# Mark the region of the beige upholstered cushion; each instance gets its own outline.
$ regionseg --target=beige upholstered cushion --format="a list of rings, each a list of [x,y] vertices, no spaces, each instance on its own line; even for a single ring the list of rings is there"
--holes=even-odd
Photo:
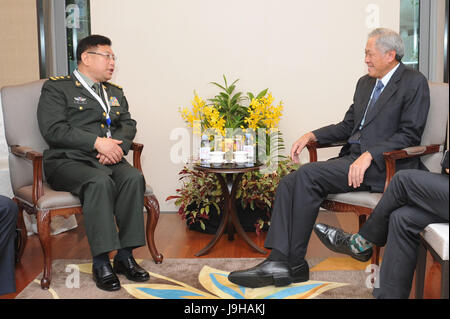
[[[146,190],[145,191],[144,196],[149,196],[154,195],[153,190],[150,185],[147,184],[146,186]]]
[[[449,260],[449,223],[434,223],[436,224],[431,224],[427,226],[421,234],[424,239],[435,251],[443,260]]]
[[[349,193],[332,194],[328,195],[327,200],[330,200],[342,203],[356,205],[373,209],[377,204],[382,197],[382,193],[358,192],[347,192]]]
[[[81,205],[78,197],[71,194],[70,192],[58,191],[51,189],[47,183],[43,183],[44,190],[44,194],[38,201],[37,205],[37,209],[41,210],[50,209],[58,209],[76,207]],[[32,193],[32,185],[30,185],[19,188],[16,193],[16,197],[26,202],[31,206],[33,206]],[[145,196],[153,195],[153,190],[148,184],[145,192]]]
[[[44,190],[44,194],[38,201],[36,206],[38,210],[51,209],[58,209],[76,207],[81,205],[79,198],[73,195],[69,192],[55,191],[49,187],[50,186],[46,183],[43,184]],[[32,185],[29,185],[19,188],[16,193],[16,197],[26,202],[33,207],[32,192]]]

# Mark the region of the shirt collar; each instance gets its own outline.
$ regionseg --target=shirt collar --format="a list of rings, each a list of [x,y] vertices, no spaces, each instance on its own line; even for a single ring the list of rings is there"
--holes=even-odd
[[[381,80],[379,79],[377,79],[377,84],[379,80],[380,81],[383,83],[383,87],[386,87],[389,81],[393,75],[400,65],[400,63],[398,63],[395,67],[386,74]]]
[[[95,82],[87,76],[84,74],[78,69],[77,70],[78,72],[83,79],[89,87],[91,87],[96,83],[98,82]]]

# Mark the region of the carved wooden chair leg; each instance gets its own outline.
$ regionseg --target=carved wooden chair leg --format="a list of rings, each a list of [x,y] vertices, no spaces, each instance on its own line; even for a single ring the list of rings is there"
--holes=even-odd
[[[144,205],[148,213],[146,230],[147,242],[150,252],[156,264],[162,263],[163,259],[163,255],[159,253],[156,247],[154,239],[154,234],[157,223],[159,218],[160,212],[159,205],[158,201],[154,195],[145,196],[144,201]]]
[[[27,232],[23,217],[23,207],[18,200],[14,199],[14,200],[18,206],[18,212],[17,229],[20,233],[20,237],[18,239],[17,237],[18,243],[18,250],[15,257],[16,259],[16,263],[19,263],[23,254],[27,240]]]
[[[50,285],[51,279],[51,271],[52,263],[51,248],[50,225],[51,219],[50,210],[41,210],[37,212],[37,227],[39,238],[43,252],[44,258],[44,266],[43,277],[41,280],[41,285],[42,289],[48,289]]]
[[[364,224],[365,223],[367,219],[367,215],[365,214],[359,214],[358,217],[359,225],[358,232],[360,228],[361,229]]]
[[[373,248],[373,254],[371,258],[371,263],[376,265],[379,266],[380,249],[380,247],[374,245]]]

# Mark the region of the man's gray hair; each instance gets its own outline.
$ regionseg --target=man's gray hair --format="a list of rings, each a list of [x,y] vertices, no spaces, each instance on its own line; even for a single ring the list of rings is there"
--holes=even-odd
[[[376,44],[377,48],[384,53],[388,51],[394,50],[396,53],[396,60],[400,62],[404,55],[404,44],[402,39],[398,33],[392,30],[385,28],[378,28],[369,33],[368,38],[377,37]]]

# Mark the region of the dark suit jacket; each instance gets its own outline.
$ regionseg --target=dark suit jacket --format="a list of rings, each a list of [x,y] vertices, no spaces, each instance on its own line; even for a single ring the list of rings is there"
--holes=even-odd
[[[426,123],[430,102],[429,89],[427,80],[421,73],[407,68],[401,63],[393,75],[372,109],[368,111],[364,125],[361,131],[361,153],[366,151],[370,152],[374,161],[365,174],[365,183],[371,187],[373,191],[383,192],[386,169],[383,156],[383,152],[400,149],[420,144],[422,134]],[[356,88],[353,101],[342,122],[313,131],[319,143],[324,144],[347,140],[357,131],[377,80],[366,75],[359,79]],[[396,166],[397,170],[419,168],[420,163],[418,158],[397,161]],[[350,152],[350,144],[347,143],[341,150],[339,156],[347,156]]]
[[[38,106],[37,115],[40,131],[50,148],[44,151],[44,171],[48,179],[57,167],[63,164],[68,160],[76,160],[88,163],[92,166],[111,173],[108,167],[99,163],[96,157],[98,153],[94,148],[94,144],[97,137],[106,137],[107,128],[106,121],[106,114],[97,100],[78,82],[76,77],[72,74],[71,76],[51,78],[44,83]],[[129,151],[136,133],[136,122],[131,118],[128,108],[128,104],[123,92],[122,88],[106,81],[103,85],[107,93],[111,107],[109,114],[111,119],[111,128],[112,138],[124,141],[120,146],[126,155]]]
[[[4,196],[0,195],[0,295],[11,293],[16,291],[15,278],[15,248],[16,226],[18,215],[18,208],[15,202]]]

